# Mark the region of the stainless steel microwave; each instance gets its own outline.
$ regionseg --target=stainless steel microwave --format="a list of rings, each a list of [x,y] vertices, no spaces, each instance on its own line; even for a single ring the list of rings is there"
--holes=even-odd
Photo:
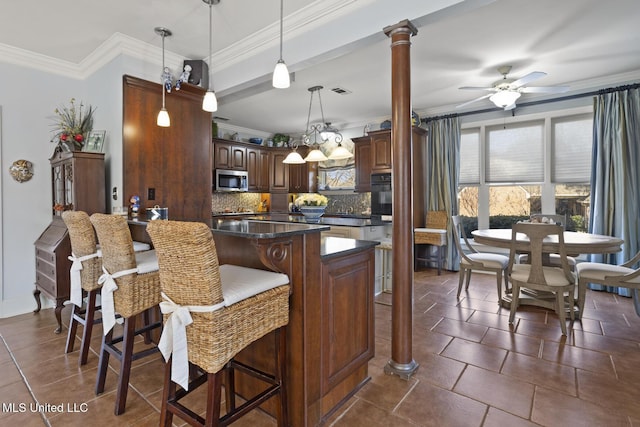
[[[229,170],[215,169],[214,187],[214,191],[223,192],[248,192],[248,175],[247,171]]]

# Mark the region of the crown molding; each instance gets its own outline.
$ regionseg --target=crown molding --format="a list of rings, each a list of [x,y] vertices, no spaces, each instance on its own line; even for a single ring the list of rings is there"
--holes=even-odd
[[[0,43],[0,61],[3,62],[78,79],[86,79],[101,68],[120,55],[125,55],[154,64],[161,64],[161,48],[120,33],[115,33],[79,63],[66,61]],[[305,32],[323,25],[338,14],[348,13],[354,8],[361,8],[373,0],[328,0],[315,2],[284,18],[284,39],[291,39]],[[257,53],[279,45],[279,21],[213,54],[213,61],[207,60],[208,64],[216,64],[209,70],[215,72],[246,60]],[[183,57],[165,49],[165,62],[170,65],[175,64],[181,65],[184,59],[193,59]]]

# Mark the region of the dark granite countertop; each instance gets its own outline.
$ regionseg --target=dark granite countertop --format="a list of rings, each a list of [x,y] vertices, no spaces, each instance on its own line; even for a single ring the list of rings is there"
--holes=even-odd
[[[319,225],[324,225],[347,226],[355,227],[376,226],[389,224],[379,220],[368,218],[351,218],[323,216],[320,219]],[[263,215],[257,215],[249,217],[248,219],[254,219],[264,221],[284,222],[306,224],[305,217],[300,215],[280,214],[265,214]]]

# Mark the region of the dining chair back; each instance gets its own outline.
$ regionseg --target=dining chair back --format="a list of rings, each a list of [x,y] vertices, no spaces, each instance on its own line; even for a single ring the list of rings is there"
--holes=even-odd
[[[453,240],[460,257],[460,272],[457,296],[459,297],[461,293],[463,282],[465,282],[465,290],[468,290],[472,271],[476,270],[481,271],[492,272],[496,274],[498,301],[500,303],[502,299],[502,283],[504,277],[505,292],[509,292],[507,281],[506,271],[509,260],[506,256],[498,254],[485,252],[480,252],[472,246],[467,237],[460,216],[452,216]],[[464,249],[461,243],[461,238],[464,243]]]
[[[631,290],[636,314],[640,317],[640,251],[632,259],[620,265],[592,262],[587,262],[579,263],[576,268],[578,279],[578,297],[579,317],[584,313],[587,285],[590,283],[607,286],[627,288]]]
[[[510,312],[509,323],[513,325],[515,314],[520,302],[520,292],[524,289],[528,290],[531,296],[542,299],[546,297],[545,292],[553,294],[555,298],[554,308],[559,318],[563,335],[567,336],[566,323],[566,312],[569,311],[571,319],[574,320],[574,296],[576,280],[575,276],[570,269],[564,244],[563,229],[562,225],[529,223],[517,223],[512,226],[512,237],[509,260],[508,273],[512,288],[512,298]],[[543,242],[548,238],[558,239],[558,253],[561,267],[555,267],[543,264]],[[530,264],[520,264],[514,263],[518,253],[522,248],[522,234],[528,239],[527,248],[530,255]]]
[[[567,225],[567,214],[532,214],[530,217],[532,222],[540,221],[540,223],[552,223],[556,225],[561,225],[566,232]],[[549,265],[560,267],[560,259],[558,254],[549,254],[548,259]],[[572,271],[574,271],[577,262],[575,258],[571,256],[567,256],[567,260]],[[528,253],[519,254],[519,263],[529,263],[529,258]]]

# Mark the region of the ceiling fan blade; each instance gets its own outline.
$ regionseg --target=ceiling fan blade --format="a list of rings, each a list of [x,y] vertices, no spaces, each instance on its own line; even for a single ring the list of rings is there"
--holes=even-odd
[[[470,101],[466,102],[462,104],[457,105],[455,108],[461,108],[468,105],[478,101],[489,97],[493,95],[494,94],[487,94],[480,97],[474,99]]]
[[[466,86],[464,87],[459,87],[460,90],[480,90],[491,91],[495,91],[495,88],[493,87],[480,87]]]
[[[538,79],[543,77],[547,74],[543,72],[539,72],[535,71],[528,74],[522,77],[521,78],[510,83],[510,87],[513,89],[518,88]]]
[[[569,86],[552,86],[548,87],[527,87],[520,89],[520,92],[525,93],[563,93],[569,90]]]

